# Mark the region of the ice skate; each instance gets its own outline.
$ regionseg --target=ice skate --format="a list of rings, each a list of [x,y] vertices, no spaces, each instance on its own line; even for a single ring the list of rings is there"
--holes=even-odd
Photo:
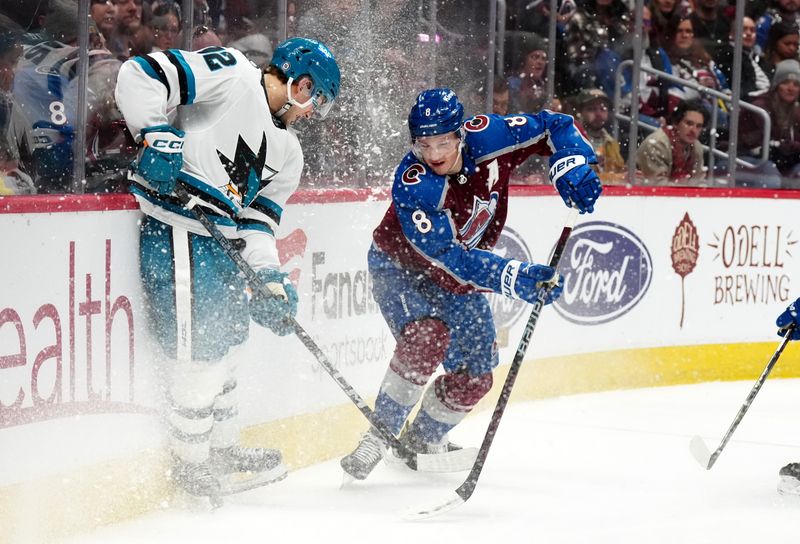
[[[187,493],[193,496],[202,496],[215,497],[219,495],[221,488],[219,480],[215,477],[208,462],[196,463],[189,463],[175,457],[174,462],[170,475],[173,481],[183,490]]]
[[[372,430],[362,434],[362,439],[354,451],[341,459],[340,463],[345,473],[357,480],[364,480],[384,457],[387,450],[387,445],[385,441]]]
[[[282,456],[280,450],[264,448],[249,448],[236,445],[223,448],[210,448],[210,463],[215,472],[220,475],[238,472],[261,472],[273,470],[282,464]]]
[[[418,433],[414,432],[407,426],[400,435],[400,443],[408,452],[419,454],[429,454],[433,455],[446,453],[463,449],[461,446],[449,441],[448,435],[446,433],[439,442],[426,442]],[[398,449],[393,449],[394,455],[400,458],[404,457]]]
[[[210,465],[214,472],[220,479],[220,495],[226,495],[233,494],[270,484],[284,479],[287,475],[287,469],[282,463],[282,456],[279,450],[264,448],[247,448],[236,445],[225,448],[211,448],[210,453]]]
[[[778,493],[785,495],[793,495],[800,496],[800,463],[791,463],[780,469],[779,474]]]

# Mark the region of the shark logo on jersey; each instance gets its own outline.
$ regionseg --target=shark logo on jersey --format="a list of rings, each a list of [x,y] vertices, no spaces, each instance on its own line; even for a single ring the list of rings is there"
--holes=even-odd
[[[471,249],[477,245],[486,229],[493,218],[495,214],[499,196],[497,191],[490,193],[489,201],[483,200],[474,195],[474,203],[471,217],[459,231],[462,241]]]
[[[240,135],[238,139],[233,161],[217,149],[217,154],[229,176],[230,181],[223,189],[231,199],[237,202],[244,207],[249,206],[255,199],[258,194],[271,180],[278,171],[266,165],[267,143],[266,134],[263,134],[261,143],[257,154],[252,150]],[[260,177],[266,169],[268,173],[266,178]]]

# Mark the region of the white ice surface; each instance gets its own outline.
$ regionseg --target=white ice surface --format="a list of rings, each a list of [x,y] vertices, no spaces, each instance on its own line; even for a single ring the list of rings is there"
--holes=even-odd
[[[340,490],[342,475],[336,460],[291,473],[282,483],[227,499],[224,508],[213,512],[180,510],[174,506],[132,522],[107,528],[68,541],[72,544],[119,543],[177,544],[270,543],[519,543],[671,543],[762,543],[779,544],[800,542],[800,499],[776,494],[777,470],[789,461],[800,461],[800,380],[768,380],[711,472],[699,467],[688,450],[691,436],[699,433],[713,452],[754,383],[750,382],[719,383],[590,394],[509,405],[474,494],[463,506],[433,519],[404,521],[403,514],[447,500],[464,479],[467,473],[439,475],[413,473],[404,467],[381,464],[367,480]],[[457,442],[478,446],[491,414],[486,411],[465,421],[452,435]]]

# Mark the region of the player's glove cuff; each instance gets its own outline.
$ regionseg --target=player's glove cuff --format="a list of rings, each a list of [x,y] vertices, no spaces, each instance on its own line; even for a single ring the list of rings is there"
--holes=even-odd
[[[183,157],[182,153],[184,132],[167,125],[160,125],[143,129],[140,134],[142,145],[137,158],[132,166],[132,170],[141,176],[156,191],[160,194],[170,194],[174,189],[177,177],[183,165]]]

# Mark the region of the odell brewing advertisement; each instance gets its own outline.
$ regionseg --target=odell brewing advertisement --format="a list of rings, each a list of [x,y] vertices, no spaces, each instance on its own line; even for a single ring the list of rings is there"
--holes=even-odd
[[[649,288],[652,277],[652,259],[645,245],[634,233],[622,226],[612,223],[597,221],[581,224],[574,229],[565,249],[559,269],[565,278],[563,295],[554,303],[557,312],[571,322],[587,325],[595,325],[611,321],[628,312],[640,301]]]
[[[670,257],[671,256],[673,270],[681,277],[681,310],[679,328],[683,327],[685,308],[685,277],[693,271],[697,263],[699,252],[699,240],[697,230],[687,212],[675,230],[672,240]]]

